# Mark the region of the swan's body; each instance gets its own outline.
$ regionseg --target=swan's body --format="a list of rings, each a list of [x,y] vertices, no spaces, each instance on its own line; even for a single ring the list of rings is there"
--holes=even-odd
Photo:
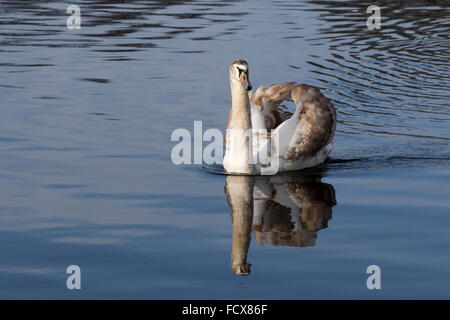
[[[318,165],[324,162],[332,150],[336,121],[336,112],[330,101],[322,95],[319,89],[308,85],[291,82],[279,85],[272,85],[266,88],[262,86],[254,92],[247,92],[251,87],[248,81],[248,64],[242,60],[237,60],[230,68],[230,82],[232,97],[232,109],[229,114],[227,124],[226,147],[223,165],[227,173],[244,174],[273,174],[283,171],[298,170]],[[288,118],[282,115],[278,109],[279,103],[292,98],[296,105],[296,112]]]

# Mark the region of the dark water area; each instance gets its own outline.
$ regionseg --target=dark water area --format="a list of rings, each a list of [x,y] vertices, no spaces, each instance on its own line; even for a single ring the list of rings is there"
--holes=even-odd
[[[167,1],[123,1],[89,0],[76,2],[81,9],[81,29],[69,30],[66,26],[68,3],[57,1],[5,1],[0,2],[0,253],[0,298],[82,298],[217,299],[450,298],[450,199],[450,109],[449,10],[447,1]],[[314,169],[268,177],[227,177],[195,165],[173,165],[170,156],[174,144],[170,136],[177,127],[193,130],[194,121],[203,121],[203,128],[224,128],[231,101],[227,67],[239,57],[249,61],[252,85],[297,81],[319,87],[336,107],[338,120],[334,150],[326,164]],[[255,190],[253,210],[234,210],[229,205],[234,193],[229,190]],[[66,289],[66,267],[77,264],[82,270],[82,290]],[[377,265],[381,267],[382,290],[367,290],[367,266]],[[366,25],[368,5],[381,6],[381,30],[369,30]],[[278,194],[274,200],[266,201],[263,194]]]

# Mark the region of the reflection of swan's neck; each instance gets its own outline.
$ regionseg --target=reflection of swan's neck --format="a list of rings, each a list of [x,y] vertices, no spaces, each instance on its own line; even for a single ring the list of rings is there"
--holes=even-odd
[[[251,239],[251,235],[253,215],[253,194],[254,180],[252,177],[238,176],[228,176],[226,180],[226,185],[227,199],[232,211],[233,233],[233,241],[231,257],[231,265],[233,273],[245,275],[250,274],[250,266],[247,262],[247,256]]]

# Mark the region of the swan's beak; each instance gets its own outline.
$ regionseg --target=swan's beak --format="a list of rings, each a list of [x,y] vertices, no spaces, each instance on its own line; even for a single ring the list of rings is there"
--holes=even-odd
[[[242,72],[240,76],[240,79],[243,86],[247,91],[250,91],[252,88],[252,86],[250,82],[249,81],[248,77],[246,73]]]

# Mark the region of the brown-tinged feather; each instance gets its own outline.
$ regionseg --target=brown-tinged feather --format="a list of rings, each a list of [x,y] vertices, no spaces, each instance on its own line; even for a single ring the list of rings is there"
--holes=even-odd
[[[292,89],[292,98],[298,107],[301,102],[302,108],[300,115],[300,120],[298,125],[308,128],[306,134],[298,136],[298,139],[294,147],[288,149],[285,156],[288,161],[292,162],[303,156],[313,156],[321,149],[331,142],[335,131],[336,121],[336,110],[330,101],[321,93],[319,89],[305,84],[301,84]]]
[[[252,104],[258,106],[265,115],[265,122],[266,128],[270,130],[275,128],[280,125],[283,121],[280,113],[278,109],[279,106],[283,100],[287,100],[291,98],[291,91],[297,83],[293,82],[287,82],[289,83],[277,84],[272,84],[266,88],[262,85],[257,89],[255,93],[249,93],[249,98]]]

